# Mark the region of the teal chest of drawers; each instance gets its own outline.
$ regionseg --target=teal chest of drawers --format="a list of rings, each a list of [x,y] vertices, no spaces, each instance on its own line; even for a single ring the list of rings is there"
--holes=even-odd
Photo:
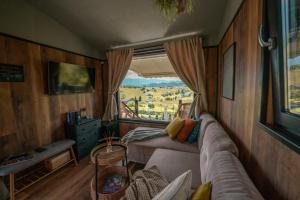
[[[74,149],[77,160],[80,160],[89,154],[94,147],[98,144],[98,141],[100,137],[100,131],[101,123],[100,119],[83,119],[85,120],[81,120],[78,124],[70,125],[68,123],[66,133],[67,133],[67,137],[76,141],[75,146],[74,144]]]

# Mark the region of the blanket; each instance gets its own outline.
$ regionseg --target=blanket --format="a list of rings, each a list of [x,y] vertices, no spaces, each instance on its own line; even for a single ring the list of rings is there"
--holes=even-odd
[[[164,131],[164,129],[157,128],[143,127],[139,127],[135,129],[130,131],[121,139],[122,141],[123,142],[127,144],[133,141],[138,141],[155,138],[158,137],[165,136],[166,134]]]
[[[168,181],[161,175],[157,167],[153,166],[148,169],[139,170],[133,175],[130,186],[126,189],[125,196],[120,199],[122,200],[150,200],[166,187],[168,185]]]

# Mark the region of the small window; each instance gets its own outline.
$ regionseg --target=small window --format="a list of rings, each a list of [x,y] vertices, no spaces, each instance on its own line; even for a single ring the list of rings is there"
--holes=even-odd
[[[189,108],[193,100],[193,93],[177,76],[166,54],[161,54],[161,55],[137,57],[133,59],[129,70],[119,89],[119,117],[122,119],[145,120],[162,121],[168,121],[173,119],[175,115],[187,116],[189,112]]]

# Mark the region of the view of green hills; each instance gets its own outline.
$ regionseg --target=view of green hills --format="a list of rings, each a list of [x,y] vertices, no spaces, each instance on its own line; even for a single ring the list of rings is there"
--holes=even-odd
[[[138,112],[138,116],[143,119],[160,120],[169,120],[173,118],[178,108],[179,100],[182,100],[183,103],[191,103],[193,99],[193,93],[180,79],[176,78],[135,78],[126,78],[122,83],[120,90],[120,98],[121,108],[121,118],[130,118],[124,111],[124,104],[126,104],[131,110],[135,111],[136,106],[135,104],[137,101]]]

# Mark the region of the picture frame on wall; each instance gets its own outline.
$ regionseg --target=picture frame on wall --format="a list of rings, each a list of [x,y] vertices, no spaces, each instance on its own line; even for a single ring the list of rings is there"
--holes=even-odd
[[[227,99],[234,101],[235,89],[235,74],[236,54],[236,43],[233,43],[225,52],[223,55],[223,67],[222,92],[222,96]]]

